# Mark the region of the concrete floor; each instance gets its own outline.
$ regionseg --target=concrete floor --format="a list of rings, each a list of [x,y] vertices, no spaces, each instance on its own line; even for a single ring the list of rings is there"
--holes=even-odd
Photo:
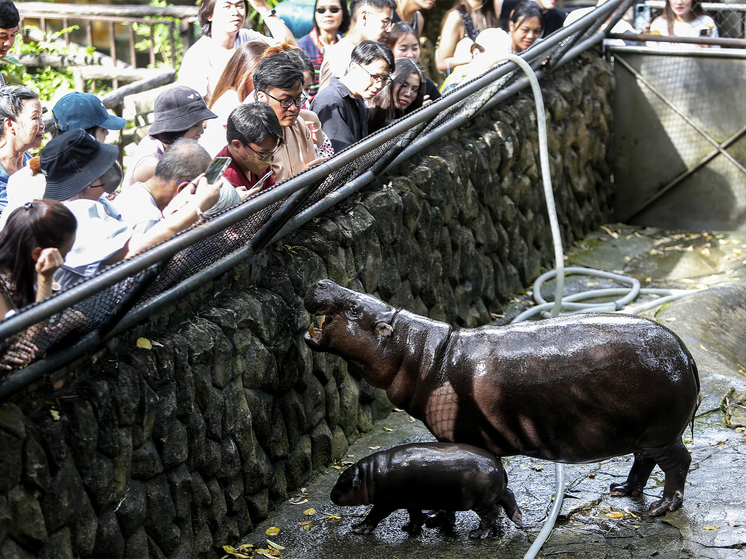
[[[569,250],[566,265],[591,267],[635,276],[649,286],[693,289],[692,295],[649,313],[681,336],[697,361],[702,385],[703,402],[698,411],[693,438],[686,432],[685,443],[693,457],[682,509],[659,518],[649,518],[646,507],[662,492],[663,472],[655,469],[643,496],[633,498],[608,496],[609,483],[625,479],[632,461],[630,455],[597,463],[566,466],[567,487],[560,519],[538,557],[556,559],[571,558],[746,558],[746,449],[743,428],[728,428],[720,404],[731,390],[746,392],[746,346],[743,335],[742,314],[746,316],[746,233],[678,233],[616,225],[601,230]],[[503,559],[523,558],[545,521],[555,487],[553,463],[515,456],[504,460],[510,483],[523,514],[525,527],[520,529],[501,515],[499,536],[478,541],[468,539],[468,532],[476,527],[479,519],[473,511],[458,513],[454,532],[425,528],[420,535],[410,537],[399,528],[408,521],[406,511],[398,511],[383,521],[371,536],[355,535],[350,528],[366,514],[367,507],[336,507],[329,499],[330,490],[343,468],[328,468],[318,473],[300,497],[301,504],[285,503],[241,542],[266,549],[268,540],[283,547],[279,556],[288,558],[401,559],[499,557]],[[349,448],[344,466],[386,446],[430,438],[426,428],[403,412],[397,410]],[[571,275],[567,281],[566,292],[605,286],[605,282]],[[268,537],[264,532],[277,527],[280,531]],[[553,292],[552,284],[545,286],[547,299]],[[312,507],[317,512],[309,517],[303,512]],[[515,300],[514,309],[525,305],[525,301]]]

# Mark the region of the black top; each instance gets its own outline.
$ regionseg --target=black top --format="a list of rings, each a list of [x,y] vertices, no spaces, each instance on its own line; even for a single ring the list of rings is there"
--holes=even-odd
[[[543,22],[544,28],[542,33],[542,37],[546,37],[557,30],[562,28],[564,22],[568,14],[556,7],[547,11],[543,11]],[[500,26],[507,32],[509,28],[509,21],[511,12],[517,7],[521,0],[503,0],[501,11],[499,16],[500,20]]]
[[[367,110],[364,101],[360,99],[356,99],[346,86],[336,78],[332,78],[328,86],[320,90],[312,102],[311,109],[319,118],[323,132],[330,140],[335,152],[339,152],[368,135]]]
[[[419,11],[415,13],[413,22],[404,22],[410,25],[417,34],[420,35],[423,29],[417,27],[424,25],[421,17],[417,17],[420,15]],[[396,10],[394,10],[392,18],[392,23],[396,23],[402,21],[403,21]]]
[[[430,101],[433,101],[439,98],[441,95],[437,85],[430,78],[426,78],[426,89],[425,94],[429,96]]]

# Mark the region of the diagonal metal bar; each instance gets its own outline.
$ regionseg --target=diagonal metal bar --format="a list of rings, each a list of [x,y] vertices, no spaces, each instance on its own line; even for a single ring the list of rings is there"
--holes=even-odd
[[[706,156],[695,165],[674,179],[662,188],[654,195],[646,200],[625,219],[631,220],[660,198],[667,192],[679,184],[702,168],[736,141],[746,133],[746,125],[720,145],[720,149],[716,149]]]
[[[642,83],[646,86],[668,106],[695,130],[707,141],[735,165],[742,173],[746,174],[746,169],[728,153],[722,149],[720,144],[698,125],[685,113],[681,110],[643,76],[621,57],[617,55],[614,60],[618,62],[629,71]]]

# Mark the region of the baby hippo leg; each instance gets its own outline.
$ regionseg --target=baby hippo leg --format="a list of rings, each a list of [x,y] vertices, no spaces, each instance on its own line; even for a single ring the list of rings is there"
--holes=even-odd
[[[385,508],[379,505],[374,505],[370,512],[363,521],[352,526],[353,532],[360,534],[371,534],[379,523],[382,520],[390,515],[395,509],[393,508]]]

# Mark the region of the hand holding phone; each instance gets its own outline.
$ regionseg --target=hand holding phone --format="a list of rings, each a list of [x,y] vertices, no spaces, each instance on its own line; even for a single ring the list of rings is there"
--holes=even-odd
[[[208,184],[214,184],[223,174],[231,162],[231,158],[227,157],[217,157],[213,159],[205,172],[205,176],[207,180]]]

